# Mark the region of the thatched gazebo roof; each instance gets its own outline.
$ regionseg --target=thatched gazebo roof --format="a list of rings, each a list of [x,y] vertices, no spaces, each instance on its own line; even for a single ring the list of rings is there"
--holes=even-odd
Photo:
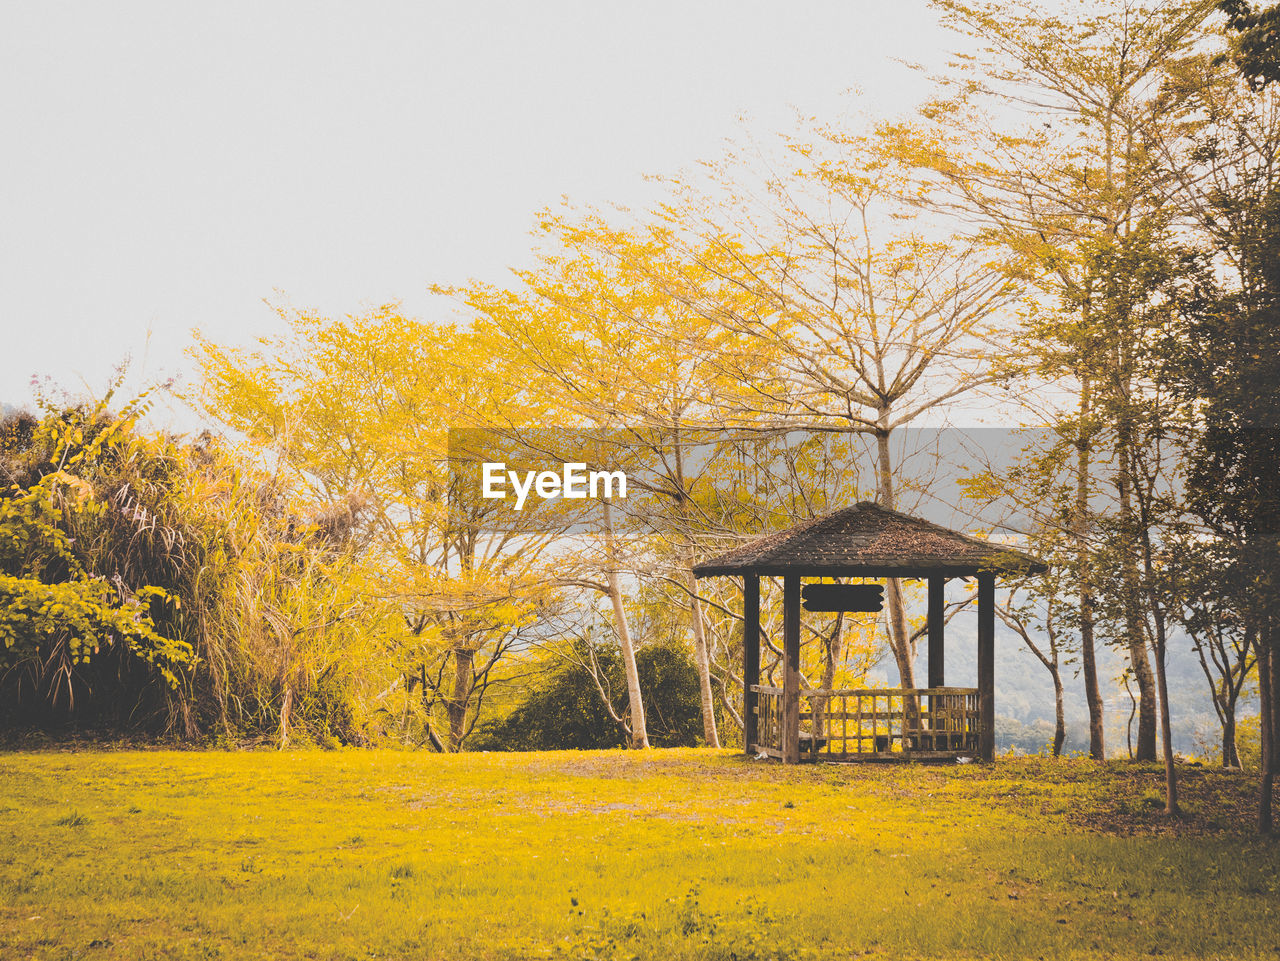
[[[983,573],[1045,573],[1047,566],[1042,560],[1020,551],[974,537],[868,502],[860,503],[759,538],[734,550],[694,566],[695,577],[734,575],[781,576],[785,575],[816,576],[915,577],[968,577]]]

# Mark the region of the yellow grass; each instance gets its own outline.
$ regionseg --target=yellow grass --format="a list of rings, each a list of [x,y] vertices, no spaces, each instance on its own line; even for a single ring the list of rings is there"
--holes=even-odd
[[[1263,957],[1280,951],[1280,852],[1246,831],[1251,778],[1195,768],[1185,772],[1192,817],[1169,825],[1155,809],[1158,769],[1082,761],[1006,760],[990,766],[811,766],[790,770],[727,752],[674,750],[646,752],[439,755],[382,751],[250,753],[104,751],[0,754],[0,958],[652,958],[1145,957]]]

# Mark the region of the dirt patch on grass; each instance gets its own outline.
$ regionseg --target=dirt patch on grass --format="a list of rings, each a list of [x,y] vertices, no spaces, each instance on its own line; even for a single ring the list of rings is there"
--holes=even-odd
[[[1102,789],[1093,798],[1094,804],[1066,811],[1067,819],[1072,823],[1105,833],[1132,835],[1137,834],[1202,835],[1220,832],[1253,834],[1258,800],[1258,785],[1255,776],[1246,773],[1188,767],[1179,771],[1178,784],[1180,815],[1170,816],[1165,813],[1165,779],[1163,769],[1137,766],[1110,768],[1103,779]]]
[[[701,751],[645,755],[617,752],[598,755],[543,755],[530,768],[552,776],[636,780],[657,776],[764,785],[788,785],[817,792],[846,791],[903,802],[934,802],[947,796],[980,800],[1011,811],[1041,815],[1047,823],[1063,822],[1108,835],[1252,834],[1257,807],[1257,775],[1192,764],[1178,766],[1181,815],[1171,817],[1164,813],[1164,773],[1162,765],[1111,760],[1101,764],[1082,758],[1000,758],[993,764],[948,765],[896,764],[810,764],[791,767],[726,752],[717,756]]]
[[[951,789],[972,798],[1039,811],[1047,821],[1061,821],[1107,835],[1253,834],[1258,794],[1257,775],[1192,764],[1179,765],[1177,775],[1181,815],[1165,815],[1165,772],[1161,764],[1114,761],[1099,763],[1084,759],[1021,758],[999,760],[993,765],[974,766],[951,774]]]

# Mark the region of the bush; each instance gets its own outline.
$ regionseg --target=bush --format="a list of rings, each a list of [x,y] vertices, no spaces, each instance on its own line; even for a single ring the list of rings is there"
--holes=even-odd
[[[19,413],[0,422],[0,466],[9,485],[0,490],[0,728],[166,734],[188,739],[269,736],[307,741],[359,740],[353,717],[351,674],[366,663],[355,651],[368,643],[345,530],[316,518],[308,522],[281,485],[232,457],[206,434],[191,444],[135,429],[144,407],[136,402],[115,414],[101,404],[48,411],[41,419]]]
[[[1247,771],[1259,772],[1261,755],[1261,731],[1260,714],[1237,715],[1236,739],[1237,751],[1242,768]],[[1220,746],[1218,758],[1220,758]]]
[[[519,751],[577,749],[582,750],[619,748],[627,745],[622,727],[612,720],[589,673],[584,668],[559,659],[544,681],[531,689],[518,706],[503,718],[481,723],[467,743],[469,749]],[[699,689],[695,667],[686,649],[674,643],[662,642],[638,650],[636,658],[650,744],[656,747],[695,746],[702,731]],[[595,653],[609,690],[616,692],[616,708],[624,711],[626,702],[626,681],[620,653],[616,645],[599,645]]]

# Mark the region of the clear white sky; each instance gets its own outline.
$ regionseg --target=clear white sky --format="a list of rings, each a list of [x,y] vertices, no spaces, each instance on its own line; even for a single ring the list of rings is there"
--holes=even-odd
[[[498,281],[526,256],[534,213],[566,196],[577,202],[643,204],[652,194],[642,175],[671,172],[719,153],[722,139],[748,131],[758,137],[792,126],[796,110],[825,118],[858,111],[891,117],[927,95],[925,83],[894,58],[938,64],[957,39],[943,31],[923,0],[700,0],[481,2],[53,2],[4,3],[0,18],[0,402],[27,403],[31,375],[48,375],[65,388],[102,390],[116,364],[131,353],[135,383],[191,374],[183,352],[195,327],[217,342],[245,344],[277,327],[263,298],[338,314],[397,299],[418,317],[442,308],[426,295],[427,284],[479,277]]]

